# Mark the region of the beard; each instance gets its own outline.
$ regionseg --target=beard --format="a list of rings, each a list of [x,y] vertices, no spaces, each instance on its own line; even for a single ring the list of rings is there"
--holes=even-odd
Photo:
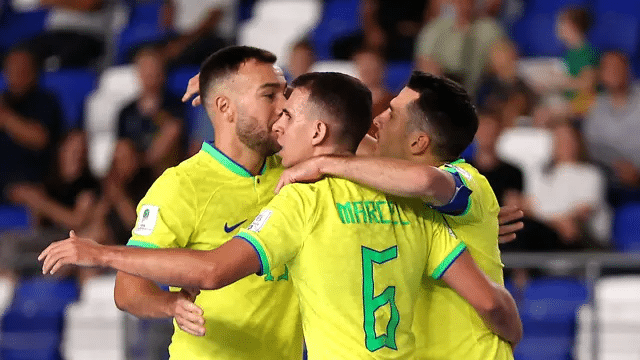
[[[236,127],[236,133],[240,141],[249,148],[265,156],[270,156],[280,151],[281,147],[272,134],[271,129],[261,127],[255,117],[240,115],[238,119]]]

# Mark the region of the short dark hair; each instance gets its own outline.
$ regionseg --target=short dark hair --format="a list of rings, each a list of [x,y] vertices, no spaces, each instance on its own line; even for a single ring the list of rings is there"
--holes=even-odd
[[[589,12],[585,8],[579,7],[568,7],[563,10],[561,14],[564,17],[576,27],[582,34],[586,34],[591,27],[592,23],[592,18]]]
[[[412,123],[414,127],[428,133],[434,146],[434,153],[441,161],[455,161],[460,155],[472,142],[478,127],[478,118],[474,107],[467,92],[457,83],[449,79],[417,71],[413,71],[407,87],[419,93],[419,98],[409,105]]]
[[[199,81],[200,93],[204,100],[207,96],[212,83],[230,74],[238,71],[242,64],[250,60],[254,59],[261,63],[274,64],[278,58],[274,54],[266,50],[248,46],[229,46],[217,51],[208,57],[201,65]]]
[[[348,150],[355,153],[358,146],[371,126],[372,120],[372,93],[364,84],[354,77],[345,74],[332,72],[302,74],[291,83],[294,88],[303,88],[309,90],[309,100],[316,105],[340,125],[341,130],[338,139],[347,145]]]

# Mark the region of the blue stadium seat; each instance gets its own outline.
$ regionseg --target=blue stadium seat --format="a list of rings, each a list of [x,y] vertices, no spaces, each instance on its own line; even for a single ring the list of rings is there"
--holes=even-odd
[[[622,50],[632,58],[636,56],[638,48],[639,26],[640,22],[638,17],[630,14],[607,12],[598,16],[590,35],[591,40],[594,46],[602,51],[611,50]]]
[[[311,38],[316,55],[318,60],[327,60],[331,59],[331,44],[337,39],[355,32],[360,29],[359,12],[359,0],[326,0],[324,6],[322,19],[316,28],[311,33]]]
[[[141,25],[148,25],[159,26],[159,18],[160,14],[164,1],[160,0],[153,0],[151,1],[146,1],[142,2],[138,1],[134,1],[130,4],[131,12],[129,18],[129,26],[135,27]]]
[[[640,203],[623,206],[616,210],[614,224],[614,242],[617,249],[626,252],[640,252]]]
[[[0,205],[0,231],[15,230],[22,230],[26,229],[30,227],[30,215],[26,208],[17,206],[4,205]]]
[[[60,342],[60,337],[57,333],[43,332],[38,332],[34,333],[3,333],[0,339],[0,359],[7,360],[61,360],[59,348]]]
[[[567,278],[541,278],[532,280],[524,291],[524,299],[518,304],[524,330],[524,338],[516,350],[516,359],[522,360],[527,359],[555,359],[569,360],[575,334],[575,318],[578,307],[587,302],[588,293],[586,286],[577,279]]]
[[[590,7],[591,3],[591,0],[532,0],[528,2],[526,12],[529,14],[551,14],[555,15],[559,11],[566,7],[573,6],[577,6]]]
[[[83,111],[85,98],[93,89],[97,81],[97,75],[92,71],[81,69],[64,69],[57,72],[49,73],[45,73],[42,80],[44,87],[55,93],[60,103],[66,128],[71,129],[82,127]]]
[[[49,277],[34,277],[21,280],[15,290],[14,301],[10,308],[15,308],[27,313],[33,313],[40,310],[54,313],[59,310],[63,310],[68,304],[77,300],[79,293],[79,289],[77,283],[73,280],[68,279],[62,280]]]
[[[183,67],[170,72],[167,77],[167,90],[172,94],[178,98],[181,99],[187,86],[189,79],[198,73],[200,68],[196,67]],[[185,128],[184,130],[186,134],[191,134],[199,109],[193,107],[188,102],[185,106],[185,111],[186,117],[185,122]]]
[[[402,89],[407,83],[411,75],[413,68],[413,63],[409,62],[394,62],[387,65],[384,82],[385,86],[391,93],[395,94],[399,93]]]
[[[612,12],[620,14],[628,14],[638,16],[640,16],[640,1],[610,0],[594,0],[593,9],[594,13],[600,16],[605,13]]]
[[[38,10],[36,11],[17,13],[10,11],[3,12],[0,24],[0,53],[1,53],[22,42],[39,34],[43,31],[45,21],[48,11],[46,10]],[[9,9],[8,6],[5,10]]]
[[[154,25],[142,24],[125,28],[120,34],[116,52],[116,64],[123,64],[127,62],[134,51],[144,44],[159,42],[167,38],[171,33]]]
[[[523,18],[514,25],[512,32],[512,36],[523,56],[561,56],[564,48],[556,36],[555,25],[556,19],[553,14],[548,14],[540,13],[527,16]]]

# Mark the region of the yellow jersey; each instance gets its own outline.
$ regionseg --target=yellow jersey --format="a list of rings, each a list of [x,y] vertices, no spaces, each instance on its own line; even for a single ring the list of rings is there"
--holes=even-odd
[[[416,309],[413,329],[416,335],[417,351],[416,359],[443,360],[447,359],[484,360],[502,360],[513,359],[512,351],[509,343],[501,339],[488,328],[472,306],[442,281],[427,279],[421,290]],[[462,205],[456,215],[444,215],[447,222],[459,238],[464,241],[472,257],[481,270],[492,280],[498,284],[503,285],[503,267],[498,246],[498,218],[499,206],[494,193],[487,180],[471,165],[460,160],[441,168],[454,174],[467,190],[466,196],[456,198]]]
[[[255,218],[261,209],[274,198],[273,190],[283,169],[277,156],[268,157],[260,175],[252,176],[248,171],[208,143],[204,143],[200,152],[173,168],[168,169],[158,178],[138,205],[138,219],[128,245],[156,248],[187,248],[201,250],[211,250],[221,245],[237,233],[242,224]],[[174,320],[174,332],[169,350],[171,360],[282,359],[301,360],[303,343],[301,322],[297,298],[283,266],[273,268],[263,276],[252,275],[222,289],[211,291],[202,291],[197,297],[195,303],[204,310],[206,336],[197,337],[180,330]]]
[[[272,268],[287,265],[299,300],[309,360],[326,359],[414,359],[415,341],[411,328],[416,300],[423,276],[439,278],[464,250],[466,246],[454,236],[439,213],[426,207],[420,200],[401,199],[372,190],[347,180],[329,177],[312,184],[288,184],[261,212],[248,228],[241,230],[237,236],[252,244],[260,257],[264,274],[270,272]]]

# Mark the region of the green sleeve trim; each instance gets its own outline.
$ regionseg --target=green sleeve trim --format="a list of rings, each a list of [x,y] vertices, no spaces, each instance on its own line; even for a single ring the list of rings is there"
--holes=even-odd
[[[466,245],[461,241],[450,253],[440,264],[434,271],[431,275],[432,278],[436,280],[440,279],[445,272],[466,249]]]
[[[258,240],[250,234],[244,230],[242,230],[234,237],[238,237],[250,243],[254,248],[258,254],[260,259],[262,271],[260,275],[270,274],[270,267],[266,252]]]
[[[148,248],[160,248],[159,246],[155,244],[142,241],[138,240],[130,239],[126,245],[127,246],[137,247]]]

